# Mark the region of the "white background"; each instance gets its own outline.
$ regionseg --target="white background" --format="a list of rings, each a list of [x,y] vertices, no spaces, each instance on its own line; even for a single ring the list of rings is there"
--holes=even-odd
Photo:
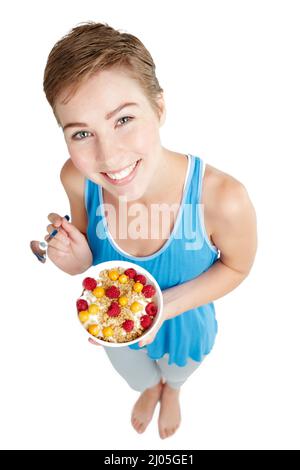
[[[9,449],[299,449],[299,317],[299,185],[300,70],[299,65],[300,23],[299,2],[286,0],[152,2],[128,1],[52,1],[47,3],[35,1],[6,2],[1,11],[1,189],[2,264],[1,331],[0,446]],[[174,436],[161,441],[157,430],[158,407],[146,432],[139,435],[130,424],[130,412],[138,396],[113,369],[103,349],[89,344],[73,310],[74,299],[83,275],[72,277],[61,271],[49,260],[44,266],[29,251],[29,240],[45,238],[49,212],[69,213],[68,200],[59,179],[60,170],[68,155],[63,137],[43,93],[42,80],[48,54],[56,41],[77,24],[89,20],[100,21],[138,36],[149,50],[156,64],[158,80],[165,91],[168,118],[161,131],[163,145],[175,151],[199,155],[208,163],[232,175],[244,184],[256,209],[258,223],[259,245],[255,263],[249,277],[236,289],[215,303],[219,330],[215,345],[209,356],[181,389],[182,424]]]

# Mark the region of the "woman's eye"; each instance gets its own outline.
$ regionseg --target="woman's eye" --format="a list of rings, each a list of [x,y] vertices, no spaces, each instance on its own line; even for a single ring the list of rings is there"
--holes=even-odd
[[[128,119],[127,121],[123,121],[120,127],[124,126],[126,124],[132,120],[134,118],[129,116],[125,116],[121,118],[116,122],[118,122]],[[73,139],[78,140],[82,140],[86,137],[80,138],[82,137],[78,138],[76,137],[78,136],[85,133],[90,134],[90,132],[86,131],[80,131],[76,133],[72,136]]]
[[[123,125],[128,123],[129,121],[133,119],[132,117],[128,116],[123,116],[125,117],[121,117],[117,122],[121,121],[125,119],[127,119],[129,120],[124,122],[126,123],[122,122],[124,123],[120,126],[124,126]]]
[[[87,131],[80,131],[76,133],[71,137],[74,138],[76,140],[83,140],[82,138],[76,139],[75,137],[81,134],[86,133],[90,133]]]

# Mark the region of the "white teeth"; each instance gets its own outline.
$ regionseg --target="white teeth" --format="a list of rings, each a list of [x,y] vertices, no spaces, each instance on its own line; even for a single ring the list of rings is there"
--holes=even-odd
[[[123,170],[117,173],[105,173],[112,179],[117,180],[122,179],[129,175],[133,170],[135,167],[137,163],[137,161],[131,165]]]

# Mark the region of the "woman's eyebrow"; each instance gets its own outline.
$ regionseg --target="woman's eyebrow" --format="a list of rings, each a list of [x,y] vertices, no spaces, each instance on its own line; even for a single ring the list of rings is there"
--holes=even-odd
[[[138,106],[138,104],[134,102],[127,102],[118,106],[117,108],[110,112],[106,114],[105,119],[108,120],[112,118],[113,116],[124,108],[130,106]],[[73,127],[88,127],[88,124],[80,122],[72,122],[67,124],[63,127],[63,131],[68,128]]]
[[[106,120],[108,120],[124,108],[128,106],[138,106],[138,104],[134,102],[127,102],[120,105],[115,109],[107,114],[105,117]]]

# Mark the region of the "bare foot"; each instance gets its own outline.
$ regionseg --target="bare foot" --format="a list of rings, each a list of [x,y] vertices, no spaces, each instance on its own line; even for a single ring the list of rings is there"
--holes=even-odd
[[[136,431],[140,433],[144,432],[146,428],[150,422],[153,416],[155,408],[160,398],[163,385],[162,378],[158,384],[151,388],[146,389],[140,396],[134,406],[132,411],[131,418],[131,422]]]
[[[179,427],[181,422],[181,416],[179,399],[179,395],[180,389],[171,388],[166,382],[163,386],[160,402],[160,411],[158,420],[159,434],[162,439],[169,437],[174,434]]]

